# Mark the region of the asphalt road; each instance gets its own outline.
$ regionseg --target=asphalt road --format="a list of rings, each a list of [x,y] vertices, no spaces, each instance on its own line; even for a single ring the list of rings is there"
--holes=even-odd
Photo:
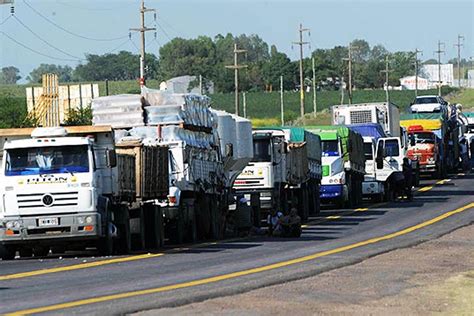
[[[422,189],[417,193],[413,202],[396,202],[389,204],[368,205],[355,210],[325,210],[305,227],[302,237],[298,239],[259,237],[214,243],[207,243],[181,249],[174,249],[157,254],[106,258],[95,258],[85,255],[79,257],[36,259],[24,259],[4,262],[0,261],[0,314],[19,311],[24,314],[46,312],[52,314],[114,314],[127,313],[155,308],[175,306],[219,296],[234,294],[269,285],[302,278],[335,268],[361,261],[371,256],[438,237],[457,228],[474,222],[474,175],[461,175],[446,181],[422,181]]]

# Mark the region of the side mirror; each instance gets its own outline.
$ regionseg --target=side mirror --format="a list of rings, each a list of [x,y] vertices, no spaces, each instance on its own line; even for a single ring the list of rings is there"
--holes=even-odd
[[[381,157],[377,157],[376,160],[376,165],[377,169],[383,169],[383,158]]]
[[[225,155],[228,157],[233,157],[233,144],[231,143],[227,143],[225,146]]]
[[[106,152],[106,164],[108,168],[113,168],[117,166],[117,162],[116,153],[114,149],[107,149]]]

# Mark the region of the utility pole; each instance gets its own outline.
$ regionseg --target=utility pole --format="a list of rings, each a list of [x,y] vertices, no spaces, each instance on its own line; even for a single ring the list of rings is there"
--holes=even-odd
[[[284,108],[283,87],[283,76],[280,76],[280,96],[281,114],[281,125],[284,126]]]
[[[304,102],[304,90],[303,59],[303,45],[309,44],[309,42],[304,42],[303,39],[303,32],[309,31],[311,30],[307,28],[303,28],[302,24],[300,24],[299,33],[299,41],[297,42],[293,42],[293,44],[296,44],[300,46],[300,62],[299,66],[300,76],[300,113],[301,117],[303,117],[305,113]]]
[[[145,7],[145,5],[144,0],[141,0],[141,6],[139,12],[140,12],[141,26],[140,28],[132,28],[129,30],[134,31],[139,31],[141,34],[141,45],[140,68],[140,86],[144,86],[146,84],[145,73],[145,32],[149,31],[153,31],[157,29],[155,28],[147,28],[145,25],[145,13],[148,12],[155,12],[155,9],[149,9]]]
[[[341,100],[341,105],[344,104],[344,79],[345,75],[344,71],[344,67],[342,67],[342,75],[340,81]]]
[[[461,57],[461,47],[463,47],[463,43],[461,43],[461,40],[464,41],[464,36],[463,36],[459,34],[457,38],[457,44],[454,44],[455,47],[457,47],[458,56],[457,57],[458,83],[458,87],[461,88],[461,71],[460,67]]]
[[[348,48],[348,58],[343,58],[343,60],[348,61],[348,73],[349,97],[349,104],[352,104],[353,95],[352,94],[352,53],[352,49],[357,47],[353,47],[350,42]]]
[[[417,55],[418,57],[418,53],[421,53],[422,55],[422,51],[417,48],[416,48],[414,53],[415,59],[415,97],[419,96],[418,95],[418,66],[419,61]]]
[[[246,118],[247,118],[246,99],[246,92],[243,92],[243,117]]]
[[[441,54],[445,52],[444,50],[441,50],[441,46],[442,46],[445,44],[440,41],[438,41],[438,50],[434,52],[438,54],[438,95],[441,96],[441,82],[442,84],[441,77]]]
[[[245,53],[248,51],[242,49],[238,49],[237,44],[234,44],[234,64],[232,65],[226,65],[225,67],[229,69],[234,69],[234,73],[235,95],[235,115],[239,115],[240,112],[239,107],[239,70],[248,66],[246,65],[239,65],[238,62],[238,54]]]
[[[316,90],[316,84],[315,65],[315,60],[313,56],[312,59],[312,80],[313,98],[313,109],[314,115],[315,117],[317,113],[317,109]]]
[[[203,95],[203,88],[202,75],[199,75],[199,90],[201,95]]]
[[[385,85],[386,95],[386,99],[387,105],[390,101],[389,92],[389,73],[394,70],[390,70],[389,68],[389,56],[387,55],[385,59],[385,70],[380,71],[383,73],[385,73]]]

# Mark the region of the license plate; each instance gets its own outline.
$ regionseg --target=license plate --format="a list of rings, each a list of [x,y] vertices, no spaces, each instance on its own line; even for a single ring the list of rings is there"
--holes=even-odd
[[[57,218],[41,218],[40,220],[39,218],[38,226],[55,226],[59,225],[59,219]]]

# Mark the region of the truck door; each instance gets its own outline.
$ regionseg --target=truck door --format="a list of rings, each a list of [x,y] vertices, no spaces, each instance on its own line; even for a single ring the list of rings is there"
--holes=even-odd
[[[385,181],[393,172],[402,172],[403,157],[404,157],[401,146],[399,138],[395,137],[388,138],[383,138],[379,139],[377,143],[376,160],[376,176],[377,180],[381,181]]]

